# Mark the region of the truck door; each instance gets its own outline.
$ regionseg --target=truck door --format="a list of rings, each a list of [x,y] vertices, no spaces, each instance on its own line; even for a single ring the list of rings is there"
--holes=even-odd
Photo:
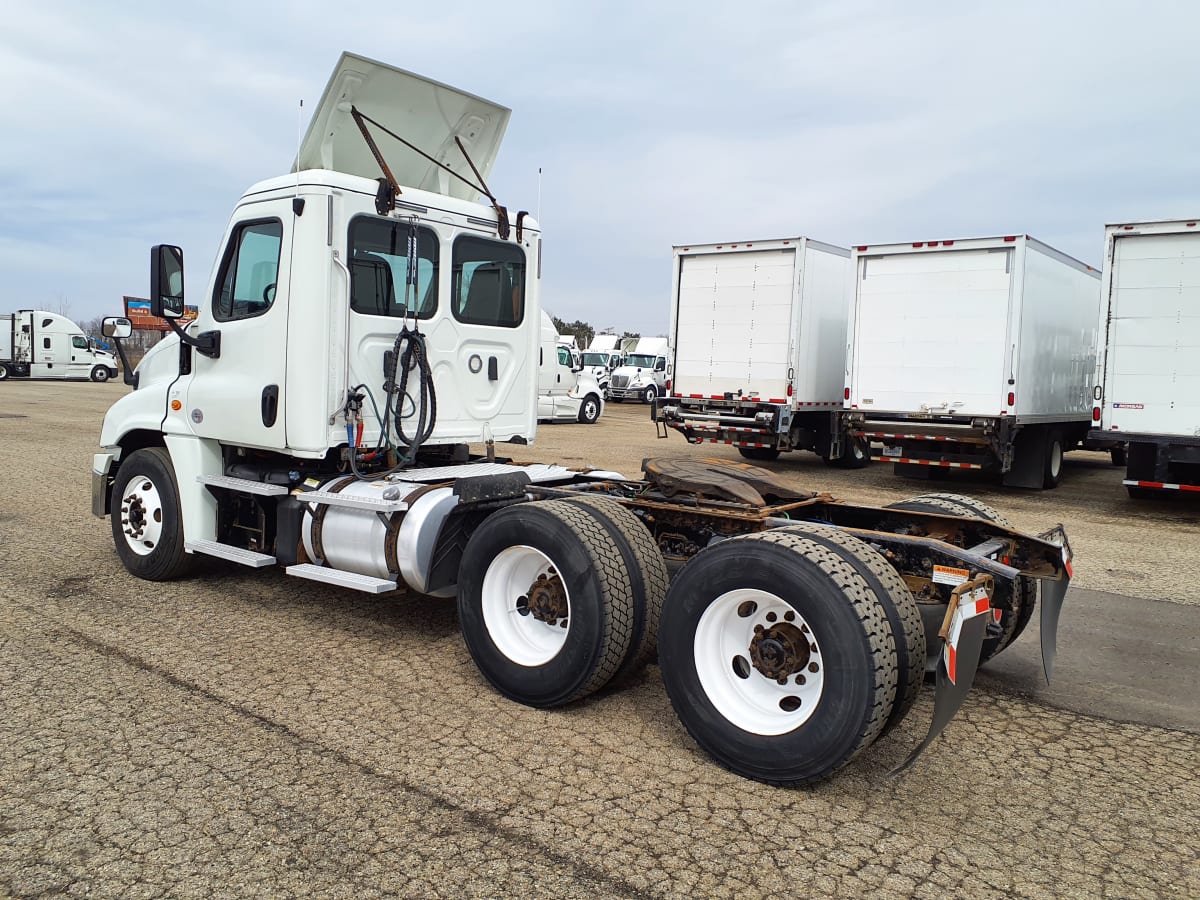
[[[31,376],[37,378],[68,378],[70,353],[66,336],[52,330],[54,323],[52,318],[47,317],[40,320],[39,326],[34,330]]]
[[[263,201],[239,206],[228,233],[209,295],[200,299],[197,321],[188,328],[190,333],[217,329],[221,335],[220,357],[214,359],[193,351],[193,374],[187,388],[185,411],[194,434],[242,445],[269,448],[285,448],[284,403],[292,212],[290,199]]]
[[[88,344],[87,338],[82,335],[69,335],[70,345],[69,350],[70,356],[68,366],[69,377],[76,378],[85,378],[90,376],[94,357]]]

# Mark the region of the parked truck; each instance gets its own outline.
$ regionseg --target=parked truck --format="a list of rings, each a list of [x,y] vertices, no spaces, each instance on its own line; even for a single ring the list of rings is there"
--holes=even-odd
[[[868,463],[869,444],[847,434],[842,414],[848,313],[849,251],[802,236],[775,240],[675,247],[671,318],[672,345],[675,349],[671,392],[656,403],[654,417],[661,427],[679,431],[691,444],[716,443],[735,446],[743,457],[755,460],[774,460],[783,451],[808,450],[839,466],[860,467]]]
[[[1200,492],[1200,240],[1197,221],[1177,220],[1107,225],[1099,331],[1102,343],[1101,362],[1095,388],[1092,416],[1097,428],[1095,440],[1124,441],[1126,448],[1125,486],[1131,498],[1144,499],[1169,491]]]
[[[87,337],[79,326],[62,315],[40,310],[21,310],[13,314],[0,315],[0,382],[9,378],[87,379],[97,382],[105,382],[118,374],[116,357],[111,353],[99,348],[94,340]]]
[[[612,371],[608,389],[610,398],[616,402],[627,400],[638,400],[651,404],[665,392],[669,379],[669,340],[662,337],[640,337],[630,349],[625,352],[619,366]]]
[[[903,719],[917,698],[927,668],[937,669],[936,714],[919,752],[941,731],[967,695],[978,662],[1013,641],[1034,610],[1030,586],[1040,582],[1043,656],[1049,674],[1059,609],[1070,578],[1070,552],[1061,526],[1036,536],[1016,532],[992,510],[966,498],[927,497],[884,508],[837,502],[827,494],[787,487],[755,467],[714,460],[646,459],[638,479],[586,467],[523,463],[506,457],[537,437],[541,227],[521,211],[513,219],[486,186],[510,112],[497,104],[358,56],[344,53],[313,118],[292,173],[253,185],[235,207],[209,280],[188,286],[200,314],[185,330],[177,324],[185,304],[183,249],[163,244],[151,250],[151,307],[174,331],[142,358],[128,392],[106,414],[92,468],[93,513],[109,517],[116,553],[130,574],[156,582],[180,575],[201,555],[255,567],[282,565],[289,576],[371,593],[455,597],[466,648],[486,679],[506,697],[534,707],[557,707],[627,678],[657,654],[672,705],[701,746],[734,772],[777,784],[826,778]],[[106,336],[128,337],[128,319],[109,319]],[[970,748],[947,748],[952,760]]]
[[[557,332],[550,316],[543,311],[542,316],[541,345],[539,349],[538,400],[538,421],[564,421],[594,424],[600,417],[604,409],[603,391],[597,379],[581,360],[578,351]]]
[[[1024,234],[1004,237],[857,246],[853,253],[855,288],[845,402],[853,432],[883,448],[871,458],[894,463],[896,473],[923,478],[940,469],[984,469],[1000,473],[1006,486],[1055,488],[1061,477],[1064,452],[1084,446],[1091,424],[1100,272]]]

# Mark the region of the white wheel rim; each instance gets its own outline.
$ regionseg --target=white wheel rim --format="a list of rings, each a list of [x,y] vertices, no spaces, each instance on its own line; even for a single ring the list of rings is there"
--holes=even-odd
[[[1063,453],[1061,443],[1057,441],[1053,441],[1051,449],[1050,468],[1052,476],[1056,478],[1060,475],[1063,459]]]
[[[701,616],[694,637],[694,656],[699,681],[708,699],[725,719],[742,730],[761,735],[777,735],[789,732],[803,724],[816,712],[823,689],[825,661],[810,626],[794,608],[772,593],[751,589],[736,589],[714,599]],[[801,671],[789,675],[784,685],[762,673],[753,663],[751,648],[756,636],[755,625],[767,631],[785,623],[806,637],[810,656]]]
[[[569,592],[564,583],[561,589],[566,598],[567,617],[552,624],[539,618],[528,609],[530,590],[540,578],[551,579],[560,578],[560,571],[554,562],[538,549],[525,545],[518,545],[505,549],[495,557],[484,575],[482,586],[482,612],[485,626],[493,643],[502,654],[516,664],[529,667],[544,665],[554,658],[564,646],[571,627]]]
[[[140,556],[149,555],[158,545],[161,538],[164,513],[160,492],[149,478],[138,475],[127,484],[121,502],[120,513],[123,533],[129,547]]]

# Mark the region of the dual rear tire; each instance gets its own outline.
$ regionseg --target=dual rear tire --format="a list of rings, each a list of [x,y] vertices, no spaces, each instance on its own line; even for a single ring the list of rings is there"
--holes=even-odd
[[[826,526],[800,525],[724,541],[699,553],[675,576],[663,614],[659,651],[664,682],[676,714],[697,743],[724,767],[741,775],[773,784],[806,784],[829,776],[897,724],[910,709],[922,685],[925,637],[917,605],[897,573],[866,544]]]
[[[458,601],[460,627],[469,652],[483,676],[501,693],[517,702],[540,708],[560,706],[589,695],[614,680],[622,680],[640,669],[654,654],[657,629],[667,585],[667,571],[661,555],[642,523],[616,502],[598,499],[520,503],[489,516],[468,541],[460,566]]]

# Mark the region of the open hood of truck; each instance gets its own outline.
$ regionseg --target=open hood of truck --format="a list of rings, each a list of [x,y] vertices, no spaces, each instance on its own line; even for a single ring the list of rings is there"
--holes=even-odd
[[[292,170],[325,169],[374,179],[383,175],[351,114],[352,106],[475,184],[477,180],[454,140],[459,137],[483,177],[488,179],[508,123],[511,110],[468,93],[403,70],[344,51],[311,120]],[[401,188],[408,186],[474,202],[480,196],[475,190],[368,123],[369,130]]]

